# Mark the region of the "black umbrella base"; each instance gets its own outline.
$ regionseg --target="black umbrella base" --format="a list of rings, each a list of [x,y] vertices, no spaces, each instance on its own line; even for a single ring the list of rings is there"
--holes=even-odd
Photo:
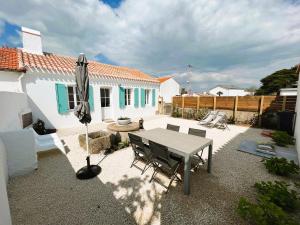
[[[76,176],[78,179],[83,180],[87,179],[91,179],[95,177],[99,174],[100,174],[101,170],[101,167],[97,165],[89,165],[91,166],[86,166],[77,171]]]

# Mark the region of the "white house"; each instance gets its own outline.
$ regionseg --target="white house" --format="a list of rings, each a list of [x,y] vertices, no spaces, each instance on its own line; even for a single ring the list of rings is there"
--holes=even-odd
[[[171,103],[172,101],[172,97],[180,94],[180,86],[175,80],[173,77],[174,76],[163,76],[165,77],[160,77],[156,79],[160,82],[159,95],[161,97],[162,97],[164,102],[167,103]]]
[[[23,49],[4,48],[0,48],[0,91],[6,91],[23,92],[27,94],[29,106],[32,111],[34,121],[39,118],[45,121],[48,127],[57,128],[64,128],[78,126],[78,120],[74,114],[74,109],[78,102],[75,87],[75,79],[74,72],[77,58],[49,53],[43,52],[40,32],[26,28],[22,28],[23,40]],[[159,81],[149,75],[135,69],[124,67],[109,65],[93,61],[89,61],[88,67],[90,79],[90,100],[92,123],[96,123],[108,119],[116,120],[119,116],[124,116],[136,118],[154,115],[157,109],[159,85]]]
[[[230,85],[218,85],[213,88],[207,91],[210,95],[219,96],[241,96],[252,95],[252,93],[250,92],[248,92],[243,89]]]

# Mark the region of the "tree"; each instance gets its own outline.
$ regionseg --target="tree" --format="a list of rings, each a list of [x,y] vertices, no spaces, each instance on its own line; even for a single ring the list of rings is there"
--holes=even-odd
[[[283,69],[275,72],[271,74],[260,80],[262,84],[262,86],[257,90],[255,94],[258,95],[267,95],[274,94],[278,93],[281,88],[285,88],[290,87],[295,84],[298,80],[298,75],[296,72],[296,66],[293,67],[289,69]]]
[[[217,92],[218,97],[219,96],[223,95],[223,92],[219,91],[220,92]]]
[[[186,94],[187,94],[187,92],[185,88],[181,88],[181,93],[180,91],[181,95]]]

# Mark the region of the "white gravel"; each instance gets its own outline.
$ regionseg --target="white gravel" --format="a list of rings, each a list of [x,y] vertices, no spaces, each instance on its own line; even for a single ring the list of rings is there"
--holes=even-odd
[[[235,208],[238,200],[241,195],[253,197],[253,190],[252,186],[256,181],[280,179],[277,177],[269,174],[260,162],[261,158],[244,153],[236,151],[241,141],[246,139],[260,141],[268,141],[269,139],[260,135],[261,129],[256,129],[231,125],[229,130],[207,129],[207,137],[214,140],[214,149],[211,174],[206,173],[206,165],[191,175],[191,196],[184,196],[182,183],[174,183],[168,194],[164,194],[164,188],[156,183],[148,183],[153,169],[149,169],[142,177],[138,168],[129,168],[133,156],[131,148],[120,150],[106,157],[101,154],[92,156],[92,162],[97,163],[101,161],[102,172],[97,178],[86,181],[80,181],[75,178],[75,172],[85,164],[85,152],[79,146],[77,136],[79,129],[60,131],[59,133],[66,144],[67,155],[56,152],[41,155],[39,159],[39,169],[27,176],[17,177],[10,180],[8,190],[12,217],[14,225],[69,224],[75,225],[84,224],[167,224],[245,224],[235,213]],[[189,127],[199,128],[196,121],[173,118],[162,116],[158,116],[151,118],[146,118],[144,125],[146,130],[157,127],[166,127],[167,122],[181,126],[180,132],[187,132]],[[102,124],[98,126],[93,126],[91,130],[103,129],[106,125]],[[166,177],[160,176],[162,182],[167,182]],[[203,154],[207,159],[207,150]]]

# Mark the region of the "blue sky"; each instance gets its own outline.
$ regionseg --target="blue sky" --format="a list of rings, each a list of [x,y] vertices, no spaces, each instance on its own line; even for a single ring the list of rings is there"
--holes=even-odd
[[[96,60],[106,63],[133,67],[155,76],[172,74],[184,87],[188,79],[195,91],[205,90],[218,84],[230,84],[242,87],[259,86],[261,78],[281,68],[289,68],[300,62],[300,0],[256,0],[238,1],[232,0],[224,1],[212,0],[208,1],[204,0],[193,1],[185,0],[123,0],[78,0],[71,4],[67,1],[53,0],[49,1],[23,0],[11,0],[1,2],[0,15],[0,45],[7,45],[13,47],[21,47],[20,26],[24,26],[41,31],[44,51],[65,55],[77,56],[81,52],[85,52],[89,59]],[[192,65],[191,71],[186,69],[188,64]]]

